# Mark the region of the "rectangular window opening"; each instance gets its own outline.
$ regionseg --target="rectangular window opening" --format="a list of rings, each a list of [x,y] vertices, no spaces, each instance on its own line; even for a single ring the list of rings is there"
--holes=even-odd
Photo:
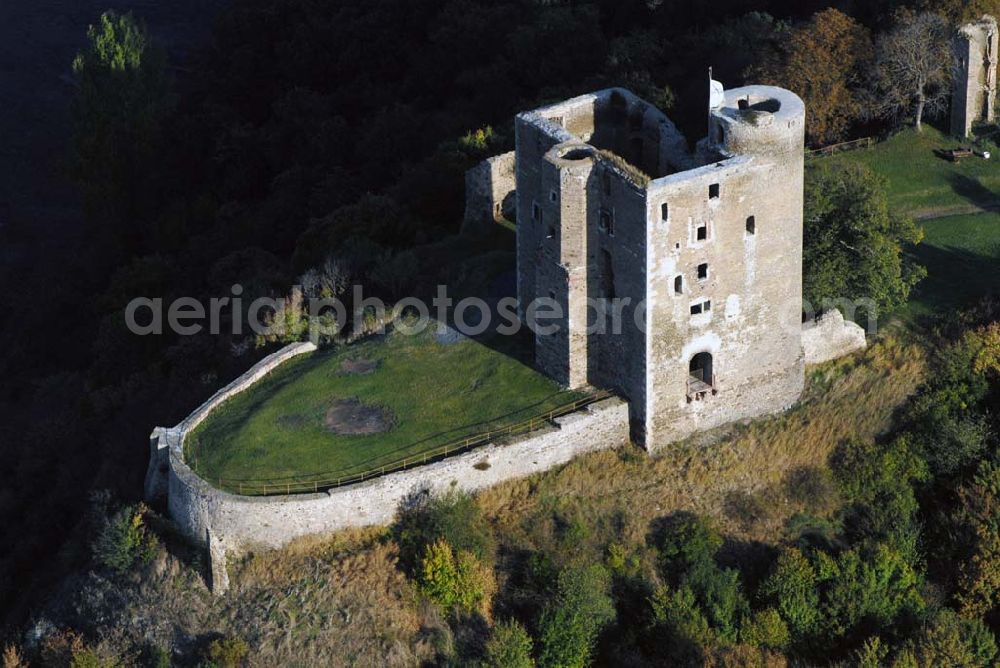
[[[661,220],[666,221],[669,217],[669,208],[668,203],[661,203]]]
[[[697,275],[698,279],[703,280],[708,278],[709,269],[707,263],[703,263],[698,265],[697,270]]]
[[[532,217],[533,221],[540,223],[542,220],[542,210],[538,202],[532,202]]]
[[[697,315],[702,313],[702,303],[699,303],[691,305],[690,310],[691,315]]]
[[[675,295],[683,295],[683,276],[679,275],[674,278],[674,289]]]
[[[598,224],[599,230],[606,233],[610,236],[614,236],[614,218],[612,212],[602,208],[599,213],[599,219]]]
[[[697,240],[702,241],[706,240],[708,235],[707,232],[707,224],[698,226],[696,232],[696,236]]]
[[[554,239],[556,235],[556,229],[553,225],[548,227],[547,238],[550,239]]]
[[[720,184],[715,184],[709,185],[709,199],[718,199],[720,196]]]
[[[754,235],[756,232],[755,216],[749,216],[746,220],[746,231],[748,235]]]

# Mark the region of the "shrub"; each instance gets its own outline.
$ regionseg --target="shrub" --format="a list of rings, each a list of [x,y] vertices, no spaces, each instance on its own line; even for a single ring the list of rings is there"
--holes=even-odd
[[[698,605],[694,592],[687,586],[674,591],[660,586],[654,593],[650,601],[654,621],[657,626],[662,626],[670,638],[671,644],[677,648],[690,647],[694,649],[709,647],[715,643],[715,636],[705,616]]]
[[[962,620],[952,610],[941,610],[929,625],[925,627],[910,649],[914,660],[914,665],[920,668],[928,668],[940,666],[988,666],[993,664],[998,652],[995,638],[983,622],[977,619]]]
[[[159,543],[155,535],[151,533],[145,523],[145,518],[150,509],[141,503],[123,507],[105,522],[92,545],[94,557],[101,564],[120,573],[124,572],[138,562],[147,563],[152,559]]]
[[[788,626],[775,608],[768,608],[757,612],[746,622],[740,632],[740,639],[742,643],[756,647],[775,649],[782,649],[790,643],[790,634]]]
[[[499,623],[493,630],[490,639],[486,642],[483,663],[484,668],[531,668],[535,665],[531,655],[532,647],[532,639],[521,624],[514,619]]]
[[[816,630],[819,619],[819,593],[816,573],[811,563],[798,549],[790,548],[780,554],[773,568],[772,572],[760,587],[759,593],[765,600],[776,608],[796,636],[810,635]]]
[[[873,636],[865,641],[861,648],[855,652],[855,662],[858,668],[880,668],[884,666],[889,653],[889,648],[882,643],[881,639],[877,636]]]
[[[661,566],[665,578],[679,587],[686,587],[694,594],[701,612],[718,635],[718,639],[728,644],[736,642],[740,623],[749,611],[749,606],[743,594],[739,573],[732,569],[721,569],[715,561],[715,555],[722,543],[721,537],[704,519],[689,515],[681,515],[671,520],[667,525],[660,539]]]
[[[446,540],[440,539],[427,547],[421,563],[419,578],[420,588],[430,599],[447,608],[456,607],[467,612],[478,612],[488,619],[496,584],[492,570],[484,565],[470,552],[463,550],[456,554]]]
[[[228,635],[214,640],[208,645],[205,655],[206,663],[213,668],[239,668],[245,664],[249,653],[249,649],[245,641],[235,635]]]
[[[595,564],[587,567],[569,567],[559,574],[557,595],[543,611],[539,625],[540,647],[539,665],[545,667],[575,668],[588,665],[599,634],[604,627],[615,618],[615,610],[610,594],[611,581],[609,573],[602,565]]]
[[[14,645],[6,645],[2,655],[2,668],[27,668],[28,664],[24,659],[19,648]]]
[[[835,503],[836,489],[830,474],[826,470],[813,466],[804,466],[791,470],[784,480],[785,491],[789,498],[808,507],[818,511],[825,511],[833,507]]]
[[[400,560],[403,566],[412,572],[417,566],[427,547],[440,539],[444,539],[456,552],[468,551],[483,563],[492,564],[495,548],[495,540],[489,525],[474,498],[467,494],[453,490],[441,496],[423,498],[417,504],[401,513],[394,530],[396,540],[400,547]]]

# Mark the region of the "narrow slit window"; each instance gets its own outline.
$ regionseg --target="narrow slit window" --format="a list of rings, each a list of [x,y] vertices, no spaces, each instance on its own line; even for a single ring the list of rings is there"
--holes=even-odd
[[[669,208],[668,203],[665,202],[661,204],[661,220],[666,221],[669,217]]]
[[[605,209],[602,209],[599,213],[599,219],[598,224],[599,230],[606,233],[610,236],[614,236],[614,218],[612,212]]]
[[[718,199],[720,196],[720,184],[716,183],[709,186],[709,199]]]
[[[710,311],[712,307],[711,301],[705,301],[703,304],[703,310],[706,312]]]
[[[755,235],[756,229],[755,216],[749,216],[746,220],[746,231],[748,235]]]
[[[549,198],[550,202],[555,203],[558,201],[558,195],[556,190],[551,190],[549,196]]]
[[[554,239],[556,235],[556,229],[553,225],[548,227],[547,238],[550,239]]]
[[[683,295],[683,276],[679,275],[674,278],[674,289],[675,295]]]
[[[532,202],[532,219],[536,222],[540,223],[542,220],[542,210],[540,206],[537,202]]]
[[[699,280],[703,280],[708,278],[709,268],[707,263],[703,263],[698,265],[697,270],[697,276]]]

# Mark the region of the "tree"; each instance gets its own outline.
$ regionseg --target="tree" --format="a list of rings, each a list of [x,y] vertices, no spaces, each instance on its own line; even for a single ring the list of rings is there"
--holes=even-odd
[[[951,49],[951,28],[947,20],[937,14],[927,12],[916,14],[901,11],[894,27],[879,38],[876,47],[874,74],[868,98],[869,111],[874,117],[898,119],[913,113],[915,128],[921,132],[924,114],[933,115],[946,110],[950,91],[953,57]]]
[[[996,0],[922,0],[916,5],[920,10],[932,12],[943,15],[954,23],[959,24],[975,20],[986,14],[996,16],[1000,15],[1000,1]]]
[[[810,21],[793,31],[780,57],[766,60],[762,67],[762,77],[764,81],[790,89],[803,99],[807,112],[806,132],[812,144],[825,144],[840,140],[851,124],[861,116],[863,109],[857,89],[862,81],[862,72],[872,58],[873,49],[869,32],[851,17],[833,8],[829,8],[813,15]]]
[[[165,53],[152,44],[144,27],[129,14],[119,15],[110,11],[101,15],[98,25],[89,26],[86,47],[76,55],[72,67],[79,88],[73,104],[74,136],[74,173],[83,193],[87,212],[100,223],[110,222],[118,232],[137,242],[135,219],[154,179],[149,174],[159,143],[160,124],[170,107]]]
[[[916,244],[922,240],[923,231],[910,219],[890,211],[887,199],[885,181],[861,164],[824,164],[807,170],[805,184],[804,257],[804,299],[814,307],[847,302],[856,305],[859,300],[870,300],[878,310],[891,310],[905,303],[913,286],[926,275],[926,270],[904,255],[903,244]]]
[[[427,547],[421,565],[418,579],[421,590],[432,600],[447,608],[455,607],[466,612],[477,612],[489,620],[493,596],[496,590],[496,584],[492,570],[483,564],[469,551],[461,550],[456,553],[445,539],[440,539]]]
[[[578,668],[588,665],[600,631],[615,618],[615,609],[610,595],[611,579],[609,573],[602,565],[596,564],[587,567],[570,567],[559,574],[557,595],[543,612],[539,626],[541,648],[538,665],[545,667]]]
[[[535,664],[531,656],[532,646],[532,640],[522,625],[515,620],[509,620],[497,624],[494,628],[489,639],[486,643],[482,664],[484,668],[532,668]]]

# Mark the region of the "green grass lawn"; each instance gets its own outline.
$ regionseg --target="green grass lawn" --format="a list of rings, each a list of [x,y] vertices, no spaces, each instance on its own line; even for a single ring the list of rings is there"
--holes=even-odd
[[[953,216],[924,221],[925,241],[912,251],[919,262],[927,268],[929,276],[916,287],[902,315],[913,317],[944,313],[970,305],[987,294],[1000,291],[1000,213],[983,213],[971,215]]]
[[[935,151],[971,145],[946,135],[933,127],[926,125],[922,134],[908,128],[869,149],[862,149],[824,157],[812,158],[811,163],[846,161],[863,163],[888,179],[889,203],[898,210],[916,216],[934,215],[965,206],[1000,204],[1000,150],[993,142],[985,141],[976,149],[986,149],[993,154],[989,161],[975,156],[955,164],[936,155]]]
[[[419,336],[391,335],[328,352],[320,352],[285,363],[255,386],[227,401],[187,437],[186,458],[203,477],[231,491],[239,486],[226,480],[321,476],[327,478],[352,475],[419,454],[484,430],[523,421],[582,397],[581,393],[567,392],[519,359],[527,348],[523,339],[495,336],[487,345],[471,339],[444,346],[429,332]],[[387,432],[362,435],[337,435],[326,428],[324,419],[333,401],[355,398],[365,405],[384,408],[392,425]],[[378,365],[370,374],[344,374],[344,360],[368,360]]]

